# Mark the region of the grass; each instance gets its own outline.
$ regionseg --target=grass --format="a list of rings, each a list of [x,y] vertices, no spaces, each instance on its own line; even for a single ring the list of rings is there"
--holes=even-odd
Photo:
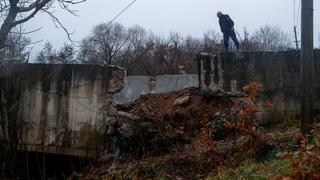
[[[234,168],[232,168],[225,166],[219,168],[217,174],[213,176],[206,178],[209,180],[219,180],[223,179],[224,180],[235,179],[235,178],[240,180],[243,179],[249,179],[258,180],[277,179],[276,176],[280,177],[283,176],[290,176],[291,171],[290,167],[290,163],[288,160],[284,160],[272,158],[268,159],[269,160],[259,162],[255,160],[249,159],[242,161],[238,167]]]

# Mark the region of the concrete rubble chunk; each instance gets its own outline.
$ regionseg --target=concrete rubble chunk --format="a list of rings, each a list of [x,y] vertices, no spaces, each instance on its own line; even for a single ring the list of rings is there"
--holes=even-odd
[[[132,126],[128,123],[123,123],[120,127],[119,129],[118,127],[118,132],[124,137],[128,138],[133,136],[134,134],[134,130]]]
[[[111,66],[109,67],[113,68],[112,75],[113,79],[112,77],[109,82],[109,87],[107,92],[113,94],[121,91],[125,85],[126,77],[127,76],[126,71],[124,68],[117,66]]]
[[[118,116],[119,118],[117,124],[119,128],[117,130],[121,136],[128,138],[133,136],[135,135],[137,120],[141,119],[140,117],[133,115],[127,112],[119,111],[118,112]]]
[[[132,120],[137,120],[141,118],[137,116],[135,116],[127,112],[122,111],[118,111],[118,115],[120,116],[121,119],[121,117],[126,118]]]
[[[174,103],[174,106],[178,106],[183,105],[189,102],[190,102],[190,96],[188,96],[190,95],[186,96],[176,99]]]

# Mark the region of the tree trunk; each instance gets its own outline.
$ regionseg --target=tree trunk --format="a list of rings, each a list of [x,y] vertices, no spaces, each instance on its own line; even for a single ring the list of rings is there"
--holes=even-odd
[[[11,30],[15,25],[14,26],[14,22],[18,13],[18,11],[17,6],[11,6],[9,10],[8,14],[2,25],[0,29],[0,49],[2,49],[6,47],[6,41],[9,34]]]

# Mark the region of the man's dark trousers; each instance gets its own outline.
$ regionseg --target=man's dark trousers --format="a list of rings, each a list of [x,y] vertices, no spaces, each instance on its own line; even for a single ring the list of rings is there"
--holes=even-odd
[[[229,51],[229,42],[230,36],[231,38],[234,42],[236,46],[237,50],[239,50],[239,43],[237,39],[236,34],[234,30],[232,30],[228,32],[223,32],[224,44],[225,50],[228,51]]]

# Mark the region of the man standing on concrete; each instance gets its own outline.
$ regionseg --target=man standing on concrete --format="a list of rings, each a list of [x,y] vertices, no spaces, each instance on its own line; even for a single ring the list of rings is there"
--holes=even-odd
[[[234,24],[233,20],[228,16],[230,15],[224,14],[220,11],[217,14],[217,15],[219,19],[219,23],[221,30],[222,34],[223,32],[224,44],[225,50],[228,51],[229,49],[229,41],[230,37],[234,42],[236,46],[237,50],[239,50],[239,42],[238,42],[234,28]]]

